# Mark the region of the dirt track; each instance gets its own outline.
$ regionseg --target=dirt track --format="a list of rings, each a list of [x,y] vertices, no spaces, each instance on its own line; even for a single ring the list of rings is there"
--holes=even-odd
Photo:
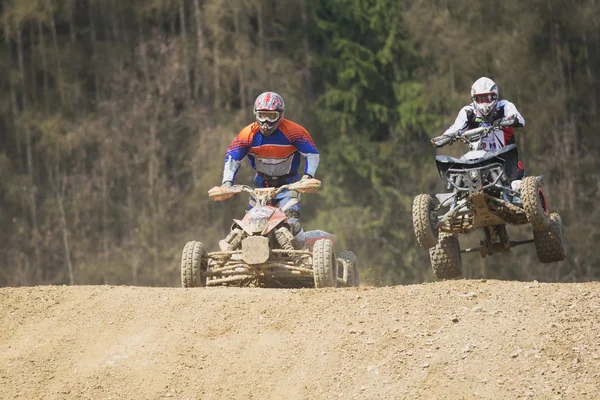
[[[117,287],[49,287],[0,289],[0,398],[179,399],[353,399],[479,399],[531,398],[548,399],[598,399],[600,386],[600,284],[548,284],[489,281],[456,281],[412,286],[329,290],[193,289]]]

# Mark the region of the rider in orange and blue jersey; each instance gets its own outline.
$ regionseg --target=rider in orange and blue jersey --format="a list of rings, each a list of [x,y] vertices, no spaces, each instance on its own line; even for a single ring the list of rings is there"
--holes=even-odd
[[[222,187],[231,187],[243,158],[248,157],[252,167],[257,171],[254,180],[254,186],[259,187],[278,187],[300,180],[299,168],[303,157],[305,162],[302,179],[313,178],[319,164],[319,153],[312,138],[306,129],[300,125],[284,118],[285,105],[282,97],[275,92],[265,92],[258,96],[254,104],[255,121],[243,129],[230,144],[226,153],[222,183]],[[274,204],[282,209],[288,217],[292,232],[296,236],[298,241],[302,241],[303,232],[299,222],[300,208],[298,192],[285,190],[275,197]],[[251,199],[250,208],[254,205]]]

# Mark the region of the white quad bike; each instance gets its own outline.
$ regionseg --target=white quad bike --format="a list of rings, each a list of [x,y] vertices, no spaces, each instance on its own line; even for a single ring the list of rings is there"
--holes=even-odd
[[[501,125],[477,128],[466,131],[461,135],[453,134],[450,142],[461,141],[469,145],[470,151],[458,159],[447,156],[436,156],[436,163],[440,176],[447,184],[448,193],[436,194],[437,202],[428,194],[421,194],[415,197],[412,208],[413,226],[418,243],[429,250],[433,272],[437,279],[448,279],[459,278],[462,274],[462,264],[461,253],[479,252],[482,258],[498,252],[508,253],[512,247],[534,242],[539,262],[546,263],[564,260],[566,253],[566,245],[561,218],[558,213],[550,213],[547,200],[541,185],[542,176],[528,176],[523,179],[519,188],[512,189],[509,180],[517,158],[516,144],[512,144],[495,151],[482,151],[482,139],[495,129],[502,129]],[[522,241],[510,241],[506,229],[506,224],[517,225],[530,223],[534,239]],[[471,232],[481,228],[485,235],[478,248],[460,249],[458,235]]]
[[[234,219],[234,223],[226,240],[220,242],[221,251],[207,252],[203,244],[197,241],[189,241],[183,249],[181,265],[182,287],[227,286],[249,286],[290,288],[307,287],[323,288],[328,287],[359,286],[358,262],[356,256],[350,251],[334,253],[335,236],[323,231],[306,231],[304,245],[298,245],[294,239],[285,212],[271,204],[274,198],[285,190],[294,190],[301,193],[315,192],[320,188],[321,182],[313,178],[275,188],[254,188],[243,185],[235,185],[229,188],[215,187],[209,191],[209,197],[216,201],[222,201],[242,192],[246,192],[256,201],[256,205],[248,211],[242,220]]]

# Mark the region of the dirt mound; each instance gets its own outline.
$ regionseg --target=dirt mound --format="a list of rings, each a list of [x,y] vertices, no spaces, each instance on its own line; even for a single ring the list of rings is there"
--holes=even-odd
[[[221,288],[193,289],[121,287],[45,287],[0,289],[0,398],[54,398],[103,399],[111,398],[240,399],[288,398],[293,399],[363,399],[432,398],[440,399],[485,398],[596,399],[600,385],[600,285],[595,283],[577,284],[548,284],[490,281],[456,281],[412,286],[318,290],[278,290]]]

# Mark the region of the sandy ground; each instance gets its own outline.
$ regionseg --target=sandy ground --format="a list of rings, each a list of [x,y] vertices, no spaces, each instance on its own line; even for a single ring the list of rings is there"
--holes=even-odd
[[[373,288],[279,290],[222,288],[190,289],[92,286],[13,288],[0,288],[0,399],[161,399],[520,399],[600,399],[600,284],[540,284],[536,282],[473,281],[461,280],[420,285]]]

